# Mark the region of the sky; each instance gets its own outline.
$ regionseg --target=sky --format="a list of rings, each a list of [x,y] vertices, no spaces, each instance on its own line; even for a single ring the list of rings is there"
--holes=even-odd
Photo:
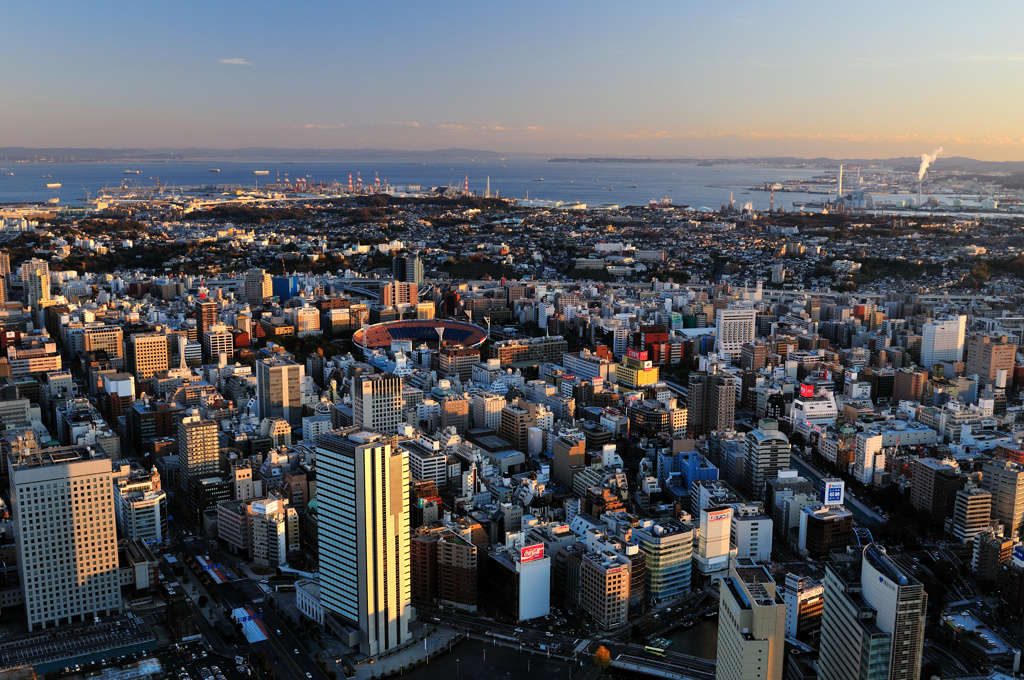
[[[89,2],[0,2],[4,38],[0,45],[0,146],[54,147],[379,148],[426,150],[454,147],[561,155],[654,156],[815,156],[877,158],[920,155],[942,146],[944,156],[960,155],[989,160],[1024,160],[1024,39],[1024,2],[763,2],[601,2],[265,2],[261,1]]]

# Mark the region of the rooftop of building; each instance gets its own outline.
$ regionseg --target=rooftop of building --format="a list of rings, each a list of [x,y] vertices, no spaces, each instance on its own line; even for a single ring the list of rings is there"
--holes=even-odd
[[[49,466],[56,466],[95,460],[110,460],[108,454],[99,447],[87,446],[65,446],[47,448],[20,455],[17,460],[11,460],[11,468],[16,471]]]

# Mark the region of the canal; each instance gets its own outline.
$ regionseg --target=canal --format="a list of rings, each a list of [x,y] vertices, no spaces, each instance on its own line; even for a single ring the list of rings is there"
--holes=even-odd
[[[718,617],[708,619],[701,619],[699,623],[689,629],[680,628],[671,633],[664,636],[673,642],[670,651],[716,661],[717,655],[718,625]]]

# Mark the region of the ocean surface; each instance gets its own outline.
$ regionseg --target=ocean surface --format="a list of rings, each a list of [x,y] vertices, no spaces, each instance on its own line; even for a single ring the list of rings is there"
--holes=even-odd
[[[680,163],[581,163],[528,160],[483,161],[414,161],[388,160],[302,161],[219,160],[150,162],[5,162],[0,158],[0,203],[43,202],[57,197],[62,205],[78,205],[88,196],[95,197],[106,187],[115,188],[126,182],[142,186],[162,185],[177,188],[204,185],[239,185],[251,187],[279,180],[304,178],[311,182],[347,182],[351,172],[354,181],[360,172],[364,185],[373,184],[375,174],[397,188],[410,185],[463,187],[468,174],[470,190],[483,196],[489,176],[491,192],[505,197],[586,203],[591,206],[647,205],[651,199],[670,198],[674,204],[716,209],[732,197],[740,207],[749,202],[758,210],[767,210],[771,199],[768,192],[750,190],[755,185],[824,175],[824,168],[778,168],[755,165],[716,165],[711,167]],[[775,206],[790,208],[793,201],[806,202],[826,200],[826,195],[776,191]],[[269,170],[268,176],[253,176],[254,170]],[[47,183],[60,183],[60,188],[46,188]]]

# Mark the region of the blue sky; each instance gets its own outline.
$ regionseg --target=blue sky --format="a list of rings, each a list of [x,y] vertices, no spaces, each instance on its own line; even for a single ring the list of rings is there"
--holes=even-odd
[[[886,2],[643,2],[393,3],[135,2],[2,3],[0,17],[4,25],[0,146],[190,146],[375,147],[430,149],[457,146],[515,152],[625,155],[789,155],[877,156],[916,155],[942,145],[945,154],[1004,160],[1024,158],[1024,87],[1023,3]]]

